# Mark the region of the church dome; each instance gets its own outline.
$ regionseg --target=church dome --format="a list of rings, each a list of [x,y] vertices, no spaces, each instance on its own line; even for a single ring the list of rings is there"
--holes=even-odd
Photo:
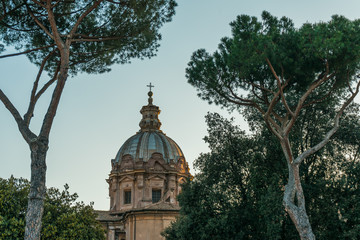
[[[161,123],[157,116],[161,113],[159,107],[152,104],[153,100],[152,97],[153,93],[150,91],[148,94],[149,98],[148,101],[148,105],[142,107],[140,112],[142,115],[142,119],[139,124],[141,130],[128,139],[121,147],[116,156],[114,160],[115,163],[120,164],[124,156],[130,155],[135,162],[141,160],[139,161],[147,162],[151,157],[153,153],[158,153],[162,154],[163,159],[168,163],[172,162],[177,163],[180,158],[185,158],[182,151],[175,141],[165,135],[160,129]]]
[[[136,134],[128,139],[121,147],[116,156],[115,161],[117,163],[121,162],[122,157],[126,155],[131,155],[134,160],[141,160],[147,162],[151,157],[153,153],[160,153],[163,157],[168,164],[172,159],[176,164],[180,157],[184,157],[182,152],[178,145],[172,139],[168,137],[163,133],[159,131],[141,131]]]
[[[161,123],[158,117],[160,110],[158,106],[153,105],[151,87],[153,87],[150,82],[150,88],[148,104],[142,107],[140,111],[142,118],[139,124],[140,129],[137,133],[126,140],[117,153],[115,158],[111,160],[111,169],[108,180],[106,180],[109,185],[110,209],[107,213],[111,217],[103,221],[104,225],[108,231],[108,239],[128,239],[129,235],[141,240],[143,235],[148,239],[162,239],[160,234],[169,223],[175,220],[179,213],[180,207],[177,198],[182,188],[181,184],[192,178],[189,167],[181,150],[175,142],[160,130]]]

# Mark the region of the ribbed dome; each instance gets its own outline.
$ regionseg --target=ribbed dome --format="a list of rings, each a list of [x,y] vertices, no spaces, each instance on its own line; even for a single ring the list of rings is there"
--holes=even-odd
[[[169,163],[171,159],[176,163],[180,157],[184,157],[183,153],[179,147],[172,139],[168,137],[160,131],[151,131],[143,132],[141,131],[136,134],[128,139],[121,147],[116,156],[115,161],[116,163],[120,163],[123,156],[129,154],[131,155],[134,160],[141,160],[147,162],[150,158],[153,153],[161,153],[165,161]]]

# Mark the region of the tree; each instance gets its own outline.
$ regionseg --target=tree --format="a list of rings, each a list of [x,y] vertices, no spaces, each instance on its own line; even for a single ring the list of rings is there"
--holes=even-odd
[[[57,188],[49,188],[46,195],[45,202],[43,224],[41,235],[41,239],[85,239],[105,239],[105,231],[97,220],[92,205],[86,205],[82,202],[76,202],[77,194],[70,194],[68,185],[64,185],[64,190],[60,192]],[[0,178],[0,239],[6,240],[7,239],[16,240],[24,238],[25,215],[27,204],[27,197],[30,188],[30,184],[26,179],[10,177],[8,180]]]
[[[25,239],[39,239],[45,192],[46,155],[49,144],[49,136],[62,93],[68,76],[83,72],[90,73],[102,73],[110,70],[110,66],[115,63],[128,63],[131,58],[149,58],[154,56],[160,39],[159,28],[165,23],[170,21],[175,12],[176,1],[172,0],[123,1],[107,0],[70,0],[1,0],[0,9],[0,40],[4,45],[0,46],[0,50],[3,50],[5,45],[13,45],[20,52],[1,56],[0,58],[11,57],[26,54],[30,61],[39,67],[38,73],[34,80],[34,84],[31,91],[28,109],[23,117],[4,92],[0,89],[0,99],[13,116],[23,137],[30,147],[31,155],[31,183],[26,221]],[[50,91],[52,85],[55,85],[49,105],[38,135],[30,129],[30,123],[33,116],[36,104],[45,91]],[[48,73],[49,79],[42,75],[44,71]]]
[[[165,234],[167,240],[192,239],[237,239],[294,239],[294,229],[289,228],[289,221],[281,205],[281,186],[285,181],[284,162],[278,161],[277,157],[281,157],[281,150],[273,137],[263,131],[264,135],[258,134],[248,135],[232,122],[223,118],[218,114],[207,114],[206,119],[208,127],[208,135],[203,139],[209,144],[210,152],[205,154],[201,154],[194,164],[195,168],[201,172],[195,176],[194,180],[185,184],[179,197],[179,202],[181,206],[180,215],[176,222],[166,229]],[[266,149],[272,149],[271,153]]]
[[[247,232],[247,226],[252,225],[247,221],[250,213],[246,198],[246,191],[248,179],[248,170],[247,165],[255,156],[249,149],[255,147],[253,139],[246,138],[244,132],[239,130],[236,126],[231,125],[229,121],[222,121],[219,115],[213,114],[206,117],[208,125],[209,136],[205,137],[205,141],[209,144],[212,153],[201,154],[194,164],[195,169],[202,171],[191,181],[187,181],[182,187],[182,191],[178,198],[180,205],[180,216],[172,226],[164,231],[164,235],[167,240],[183,239],[193,240],[218,239],[243,239]],[[242,147],[246,146],[250,148]]]
[[[261,120],[253,112],[251,120],[255,128],[252,135],[247,135],[231,121],[227,120],[216,114],[208,114],[206,118],[208,126],[208,135],[204,139],[209,145],[210,153],[202,154],[195,162],[195,167],[200,173],[195,176],[194,180],[185,184],[179,197],[181,207],[179,219],[163,232],[167,240],[192,239],[265,239],[273,240],[278,239],[296,239],[297,233],[288,215],[280,204],[287,176],[286,161],[276,137],[269,133]],[[330,144],[304,161],[301,177],[304,182],[304,187],[306,195],[306,203],[316,236],[320,240],[335,239],[356,239],[360,238],[359,223],[360,206],[357,202],[360,189],[358,183],[360,162],[359,153],[359,134],[360,129],[357,112],[359,108],[351,108],[350,112],[345,117],[346,124],[339,130]],[[293,145],[294,150],[320,138],[324,127],[330,118],[326,115],[315,115],[307,113],[302,115],[294,127],[296,131],[305,131],[309,133],[308,138],[297,138]],[[321,111],[319,107],[309,111]],[[249,121],[251,116],[247,116]]]
[[[188,80],[198,91],[201,98],[232,110],[241,108],[244,112],[255,109],[273,135],[277,137],[287,162],[288,174],[288,180],[284,192],[283,203],[302,239],[315,239],[305,205],[305,199],[299,169],[304,160],[325,146],[338,129],[340,118],[346,108],[358,93],[360,84],[357,80],[358,68],[360,60],[360,20],[351,21],[341,16],[333,16],[329,23],[305,24],[299,29],[295,28],[291,20],[285,17],[278,19],[267,12],[263,12],[261,22],[254,17],[242,15],[230,24],[232,28],[232,38],[223,38],[219,46],[219,50],[211,55],[203,49],[194,52],[186,70]],[[305,109],[315,106],[320,103],[326,103],[337,108],[337,113],[333,116],[332,127],[324,132],[321,139],[302,151],[293,152],[292,147],[294,124]]]

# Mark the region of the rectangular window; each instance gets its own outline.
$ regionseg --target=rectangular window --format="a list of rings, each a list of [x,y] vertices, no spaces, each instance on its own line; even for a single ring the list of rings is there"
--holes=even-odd
[[[161,197],[161,190],[159,190],[153,189],[152,192],[152,202],[155,203],[160,201]]]
[[[124,193],[124,204],[130,204],[131,202],[131,190],[125,190]]]

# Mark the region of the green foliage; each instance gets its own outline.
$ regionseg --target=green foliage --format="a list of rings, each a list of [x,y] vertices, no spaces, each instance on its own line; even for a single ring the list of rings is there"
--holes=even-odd
[[[223,118],[217,114],[207,114],[208,134],[204,139],[209,145],[211,152],[202,155],[195,161],[195,168],[201,172],[192,180],[186,183],[183,187],[179,199],[181,207],[179,219],[163,232],[167,240],[184,239],[267,239],[273,240],[282,239],[298,239],[298,234],[281,203],[287,177],[286,162],[278,142],[267,130],[255,113],[250,113],[246,116],[256,127],[252,135],[247,135],[230,121]],[[360,132],[360,126],[357,106],[351,106],[344,117],[344,127],[339,130],[332,142],[321,151],[306,159],[302,167],[302,178],[308,212],[317,239],[325,240],[330,239],[359,239],[360,211],[359,197],[360,193],[359,181],[360,177],[360,146],[357,140]],[[321,107],[307,109],[295,126],[293,151],[301,150],[321,138],[330,116],[316,113],[328,109],[325,103]]]
[[[105,239],[105,232],[100,223],[95,220],[96,216],[93,209],[92,204],[86,205],[82,202],[76,202],[77,194],[70,194],[68,185],[65,185],[65,189],[61,191],[55,188],[49,188],[47,194],[45,202],[41,238],[49,240],[76,239],[82,240],[89,239],[97,239],[95,240]],[[7,180],[0,178],[0,240],[15,240],[24,238],[25,218],[27,203],[27,198],[30,185],[28,181],[24,179],[17,179],[12,177]]]
[[[284,93],[287,101],[292,101],[295,92],[299,97],[308,89],[310,85],[325,76],[329,76],[328,83],[321,85],[312,96],[320,99],[328,93],[329,89],[333,87],[332,94],[353,81],[359,68],[360,56],[360,20],[351,21],[341,16],[334,16],[328,23],[305,24],[299,29],[295,28],[291,20],[285,17],[278,19],[267,12],[263,12],[261,22],[257,18],[244,15],[238,16],[236,20],[230,24],[232,31],[232,37],[226,37],[222,39],[217,51],[212,54],[207,53],[205,49],[201,49],[194,52],[186,70],[187,81],[198,90],[198,95],[203,99],[230,109],[237,108],[241,105],[252,106],[249,102],[240,99],[246,99],[254,102],[266,111],[265,105],[269,105],[266,98],[271,97],[273,93],[277,92],[278,84],[271,68],[272,66],[283,83],[287,81]],[[310,96],[305,103],[306,104],[314,100]]]
[[[8,239],[17,240],[23,239],[24,234],[25,222],[25,218],[27,203],[27,197],[29,188],[29,184],[27,180],[21,178],[17,179],[12,177],[7,180],[0,178],[0,239]]]
[[[70,73],[75,74],[79,72],[98,73],[110,70],[109,66],[115,63],[127,63],[132,58],[149,58],[155,55],[161,36],[158,30],[163,24],[170,21],[175,12],[176,2],[172,0],[144,0],[136,1],[132,0],[118,1],[103,0],[95,9],[82,20],[73,38],[70,50]],[[0,40],[6,45],[14,45],[20,52],[47,46],[49,47],[26,54],[32,62],[40,66],[43,59],[51,52],[56,49],[53,39],[36,23],[35,18],[47,29],[51,32],[51,28],[46,9],[33,1],[23,0],[2,1],[0,5]],[[83,13],[98,1],[90,0],[79,0],[73,1],[62,0],[55,2],[51,1],[54,6],[52,10],[55,17],[57,28],[63,41],[67,39],[73,27]],[[55,71],[60,56],[57,51],[46,64],[45,69],[51,72]]]

